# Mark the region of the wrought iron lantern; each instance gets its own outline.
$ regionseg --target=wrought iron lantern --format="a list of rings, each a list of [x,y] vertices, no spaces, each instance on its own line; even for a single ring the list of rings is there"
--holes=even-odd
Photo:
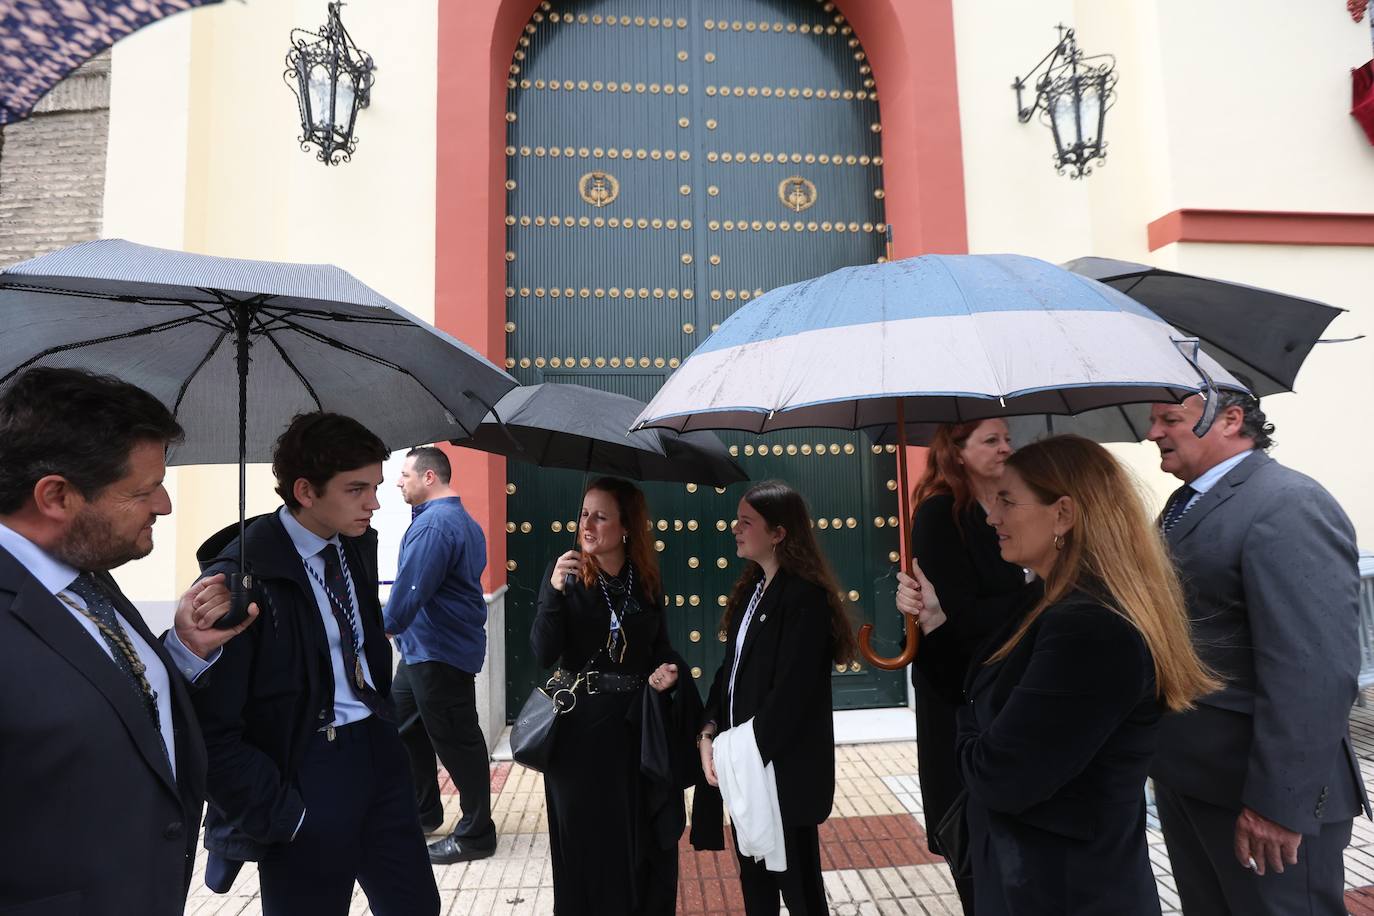
[[[358,48],[342,24],[340,14],[343,2],[329,2],[327,21],[318,33],[300,29],[291,31],[291,47],[286,56],[285,79],[297,97],[302,131],[299,141],[303,150],[308,152],[312,143],[318,147],[317,159],[328,166],[349,161],[357,143],[353,133],[357,113],[369,106],[375,66],[371,56]]]
[[[1106,158],[1106,144],[1103,134],[1106,113],[1115,99],[1114,87],[1117,81],[1114,57],[1110,54],[1085,56],[1077,46],[1073,29],[1059,25],[1060,41],[1024,78],[1016,76],[1012,85],[1017,97],[1018,120],[1026,124],[1039,110],[1043,122],[1049,126],[1056,146],[1055,167],[1061,176],[1069,168],[1071,178],[1077,179],[1091,174],[1094,160],[1100,165]],[[1028,107],[1023,102],[1023,90],[1038,71],[1040,75],[1034,82],[1035,97]]]

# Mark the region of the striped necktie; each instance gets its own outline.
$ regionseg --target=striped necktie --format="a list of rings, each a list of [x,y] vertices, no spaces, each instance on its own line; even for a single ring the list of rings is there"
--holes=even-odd
[[[1187,512],[1193,497],[1197,495],[1197,491],[1189,485],[1185,484],[1177,489],[1170,498],[1161,517],[1161,530],[1167,533]]]
[[[124,676],[140,702],[156,732],[165,754],[167,750],[162,734],[156,694],[144,674],[146,668],[136,651],[126,629],[119,620],[113,602],[92,573],[83,571],[74,582],[67,586],[66,590],[82,598],[87,603],[83,613],[95,623],[110,651],[114,664]]]

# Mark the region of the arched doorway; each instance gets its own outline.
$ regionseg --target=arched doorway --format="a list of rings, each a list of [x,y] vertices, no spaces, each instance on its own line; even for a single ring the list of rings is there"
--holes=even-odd
[[[507,83],[507,365],[522,382],[574,382],[648,399],[672,369],[732,311],[766,289],[886,255],[878,90],[859,40],[832,3],[798,0],[569,0],[542,4],[524,28]],[[784,478],[808,496],[826,550],[860,618],[876,622],[881,635],[894,639],[899,627],[891,600],[897,544],[894,458],[859,434],[815,430],[762,437],[725,436],[753,479]],[[647,485],[675,642],[703,691],[724,652],[715,625],[739,566],[728,531],[743,484],[723,492],[683,485]],[[547,564],[571,542],[581,476],[508,464],[508,705],[512,714],[539,676],[527,646],[536,595]],[[836,675],[837,707],[900,705],[906,696],[903,676],[857,665]]]

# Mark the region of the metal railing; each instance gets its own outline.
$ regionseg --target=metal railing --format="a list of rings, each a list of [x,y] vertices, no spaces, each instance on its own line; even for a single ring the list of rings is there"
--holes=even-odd
[[[1361,664],[1358,681],[1361,691],[1374,685],[1374,554],[1365,553],[1360,556],[1359,567],[1361,576],[1360,601],[1360,632]],[[1357,702],[1364,706],[1363,694]]]

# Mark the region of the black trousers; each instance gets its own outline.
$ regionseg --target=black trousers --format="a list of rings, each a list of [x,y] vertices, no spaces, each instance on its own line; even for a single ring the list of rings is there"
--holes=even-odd
[[[438,916],[440,901],[415,807],[404,753],[393,726],[374,717],[338,729],[332,742],[321,732],[311,739],[299,770],[299,782],[307,811],[295,839],[269,853],[259,864],[263,916],[345,916],[350,912],[355,879],[361,886],[375,916]]]
[[[1282,875],[1268,870],[1263,877],[1237,863],[1234,852],[1234,828],[1240,811],[1211,804],[1180,794],[1156,781],[1154,793],[1184,916],[1345,916],[1343,851],[1351,839],[1352,820],[1327,823],[1317,836],[1304,835],[1298,850],[1298,865],[1286,866]]]
[[[763,863],[739,854],[737,836],[734,844],[738,861],[741,887],[747,916],[778,916],[781,901],[786,903],[790,916],[825,916],[828,912],[821,874],[818,826],[784,827],[784,845],[787,863],[787,870],[780,873],[768,871]]]
[[[443,806],[437,778],[436,752],[458,791],[462,816],[451,835],[473,841],[475,846],[495,846],[496,832],[491,813],[489,753],[478,719],[475,692],[475,675],[438,661],[411,663],[402,661],[395,675],[391,695],[397,711],[400,735],[407,753],[422,824],[443,820]]]
[[[921,792],[928,849],[933,853],[942,854],[932,834],[963,787],[955,751],[957,729],[955,709],[919,670],[913,670],[913,683],[916,688],[916,705],[918,776]],[[973,880],[955,878],[954,882],[965,916],[973,916],[975,909]]]

